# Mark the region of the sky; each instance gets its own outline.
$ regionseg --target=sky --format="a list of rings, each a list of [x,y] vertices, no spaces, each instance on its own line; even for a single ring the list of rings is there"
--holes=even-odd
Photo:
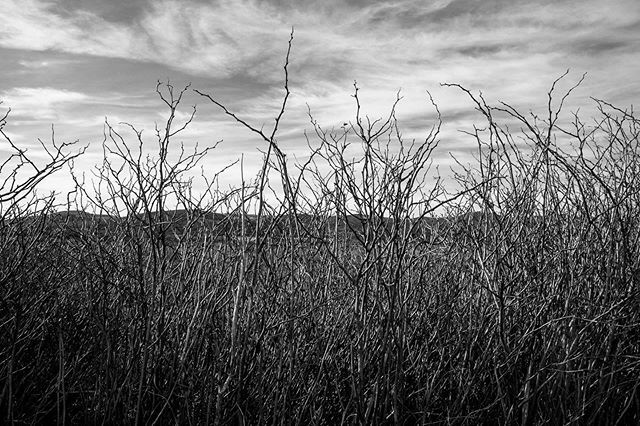
[[[295,28],[289,68],[290,99],[278,140],[292,162],[309,154],[303,131],[312,131],[306,108],[324,128],[338,127],[355,119],[353,84],[357,81],[364,113],[374,118],[387,114],[399,90],[403,97],[396,112],[405,139],[423,139],[436,118],[427,93],[431,93],[442,113],[443,127],[434,163],[447,169],[453,162],[450,154],[465,159],[476,144],[461,132],[482,121],[467,96],[440,83],[458,83],[475,92],[481,91],[489,103],[503,100],[525,111],[544,111],[548,89],[556,78],[570,70],[559,89],[566,89],[587,73],[586,79],[567,103],[567,111],[579,110],[588,115],[595,97],[625,108],[637,103],[640,85],[640,2],[635,0],[210,0],[2,0],[3,17],[0,23],[0,102],[0,113],[12,108],[5,133],[37,159],[43,157],[37,139],[49,140],[53,124],[57,142],[77,140],[90,148],[76,166],[81,171],[101,161],[104,119],[119,129],[128,141],[136,139],[119,122],[126,122],[144,130],[145,143],[154,144],[154,125],[166,119],[167,111],[155,92],[157,81],[169,81],[178,89],[188,84],[215,97],[251,124],[269,129],[277,115],[283,94],[283,67],[290,31]],[[195,121],[175,142],[204,147],[223,141],[202,165],[211,173],[244,156],[244,173],[249,176],[257,171],[264,142],[228,118],[204,98],[189,90],[185,95],[178,119],[187,117],[193,104],[198,106]],[[64,171],[44,182],[41,191],[63,191],[70,182]],[[237,166],[224,173],[222,186],[239,185],[241,172]],[[6,145],[0,145],[0,156],[7,153]]]

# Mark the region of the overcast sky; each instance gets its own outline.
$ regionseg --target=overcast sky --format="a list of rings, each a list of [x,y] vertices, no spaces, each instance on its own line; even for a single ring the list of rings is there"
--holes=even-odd
[[[282,68],[291,26],[295,27],[290,69],[291,100],[281,138],[285,151],[302,158],[305,152],[304,129],[310,129],[306,104],[323,127],[337,126],[354,118],[353,83],[357,79],[365,112],[375,117],[387,111],[400,88],[404,97],[397,114],[406,137],[420,137],[433,123],[433,112],[428,103],[426,90],[430,90],[443,113],[444,124],[439,161],[448,165],[447,152],[463,153],[474,144],[458,130],[469,130],[471,123],[478,119],[469,100],[456,90],[439,87],[442,82],[461,83],[473,91],[481,90],[489,101],[504,100],[527,110],[542,111],[551,82],[569,68],[567,88],[586,72],[588,77],[569,102],[569,109],[588,111],[591,95],[624,107],[637,103],[640,86],[640,0],[349,0],[197,0],[2,0],[3,19],[0,23],[0,97],[2,110],[13,109],[6,130],[21,145],[36,153],[36,138],[47,138],[54,123],[58,140],[77,140],[91,147],[83,165],[97,162],[105,117],[114,124],[125,121],[144,129],[152,144],[153,122],[161,122],[166,112],[155,93],[156,80],[170,80],[177,88],[186,84],[211,94],[256,126],[270,126],[281,102],[283,77]],[[199,111],[190,132],[181,139],[188,145],[197,141],[204,146],[223,140],[217,154],[210,157],[207,167],[219,167],[244,155],[252,162],[262,144],[254,135],[229,121],[204,100],[191,92],[185,97],[184,114],[197,102]],[[60,188],[62,176],[49,182],[47,187]],[[234,170],[225,182],[232,184],[239,176]]]

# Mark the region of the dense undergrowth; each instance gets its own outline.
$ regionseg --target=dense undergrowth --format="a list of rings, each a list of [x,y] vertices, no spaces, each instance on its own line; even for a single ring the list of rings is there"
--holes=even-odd
[[[441,127],[438,121],[423,141],[408,144],[398,133],[394,114],[376,123],[361,115],[356,88],[357,115],[349,128],[327,131],[315,122],[309,160],[292,172],[277,142],[277,127],[286,106],[286,97],[272,133],[253,129],[265,142],[264,166],[255,180],[230,193],[217,193],[212,175],[205,195],[193,197],[184,181],[208,150],[170,157],[171,141],[184,126],[172,123],[183,93],[158,86],[169,112],[166,128],[158,133],[157,156],[144,157],[141,134],[132,142],[107,125],[104,163],[98,167],[92,188],[76,176],[77,190],[68,198],[77,211],[57,212],[52,199],[34,197],[37,182],[74,160],[70,145],[53,146],[49,164],[34,170],[29,181],[12,172],[15,162],[28,170],[31,161],[2,134],[16,153],[2,170],[0,234],[0,415],[3,422],[18,424],[388,424],[631,424],[640,422],[640,205],[639,122],[633,113],[596,100],[599,114],[589,126],[576,117],[564,127],[559,124],[561,105],[551,89],[545,117],[525,116],[507,105],[491,106],[463,88],[487,125],[471,134],[478,148],[475,166],[460,165],[456,193],[426,179]],[[266,202],[272,187],[268,176],[278,176],[282,203]],[[518,122],[521,131],[512,135],[500,121]]]

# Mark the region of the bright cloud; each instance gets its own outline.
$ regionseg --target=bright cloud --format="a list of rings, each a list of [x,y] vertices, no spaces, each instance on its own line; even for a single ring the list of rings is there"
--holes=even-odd
[[[296,27],[289,71],[291,96],[281,134],[284,144],[297,155],[306,150],[302,130],[310,128],[307,105],[320,123],[329,128],[354,119],[353,80],[361,87],[363,112],[375,118],[387,114],[399,88],[403,97],[397,116],[406,127],[405,136],[419,138],[435,117],[425,92],[429,89],[443,113],[445,149],[462,151],[466,142],[458,130],[469,129],[475,116],[471,102],[461,92],[439,86],[443,82],[460,83],[473,90],[481,90],[489,102],[505,100],[525,110],[544,108],[550,83],[567,69],[572,70],[563,87],[569,87],[586,71],[589,77],[567,104],[570,110],[587,107],[592,95],[628,107],[640,94],[640,1],[616,0],[603,3],[596,0],[358,0],[186,0],[112,0],[5,0],[2,7],[5,19],[0,27],[0,54],[5,48],[5,79],[0,84],[0,98],[26,120],[77,127],[80,135],[97,134],[92,140],[100,140],[102,116],[121,117],[140,126],[152,126],[163,117],[162,105],[153,91],[156,78],[182,82],[214,95],[257,127],[271,128],[282,98],[282,67],[291,26]],[[191,104],[200,104],[193,131],[184,136],[187,143],[203,138],[226,141],[220,159],[261,146],[252,133],[233,125],[212,104],[190,92],[185,100],[186,112]]]
[[[56,121],[59,117],[60,110],[72,105],[74,106],[85,101],[90,98],[86,94],[56,89],[47,87],[43,88],[18,87],[10,90],[0,95],[0,99],[4,100],[4,104],[12,109],[12,115],[21,119],[29,117],[35,120],[50,121]]]

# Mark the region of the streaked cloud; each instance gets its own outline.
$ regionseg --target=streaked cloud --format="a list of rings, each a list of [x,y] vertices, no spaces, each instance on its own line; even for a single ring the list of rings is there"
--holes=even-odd
[[[67,52],[120,57],[129,55],[135,50],[133,30],[122,25],[112,24],[97,16],[86,12],[79,12],[67,17],[57,14],[54,3],[34,0],[15,1],[11,0],[3,4],[3,14],[12,18],[4,20],[3,25],[0,29],[0,44],[4,47],[19,49],[38,50],[59,50]]]
[[[0,94],[0,96],[6,104],[11,106],[12,110],[13,116],[19,120],[28,119],[42,121],[57,121],[59,118],[59,109],[64,108],[70,105],[76,105],[87,100],[88,96],[82,93],[56,89],[47,87],[41,88],[19,87]]]
[[[587,109],[592,95],[625,106],[636,101],[640,91],[640,1],[616,0],[604,3],[596,0],[379,0],[373,1],[295,0],[132,0],[5,0],[2,11],[7,18],[0,28],[0,53],[5,61],[5,78],[0,84],[0,97],[17,112],[26,106],[24,121],[56,122],[86,137],[93,130],[100,141],[103,117],[118,117],[145,127],[163,118],[162,106],[154,92],[156,80],[170,79],[177,87],[192,81],[194,87],[213,94],[257,126],[271,126],[282,99],[282,66],[292,25],[296,30],[289,72],[292,94],[282,130],[282,143],[300,156],[306,148],[301,132],[308,127],[307,104],[324,127],[338,126],[354,117],[353,82],[358,81],[364,112],[374,117],[386,114],[399,88],[403,99],[398,108],[398,118],[406,125],[405,137],[418,137],[435,117],[425,92],[430,90],[443,112],[445,145],[454,150],[467,143],[457,130],[469,127],[474,116],[472,104],[461,92],[439,86],[440,82],[455,82],[483,92],[489,102],[504,100],[526,110],[544,107],[549,84],[569,67],[572,71],[565,83],[567,88],[585,72],[589,74],[580,90],[569,100],[568,109]],[[203,99],[190,92],[184,105],[199,104],[197,119],[185,140],[202,137],[212,140],[225,139],[220,157],[231,157],[234,152],[246,152],[261,143],[244,129],[239,128]]]

